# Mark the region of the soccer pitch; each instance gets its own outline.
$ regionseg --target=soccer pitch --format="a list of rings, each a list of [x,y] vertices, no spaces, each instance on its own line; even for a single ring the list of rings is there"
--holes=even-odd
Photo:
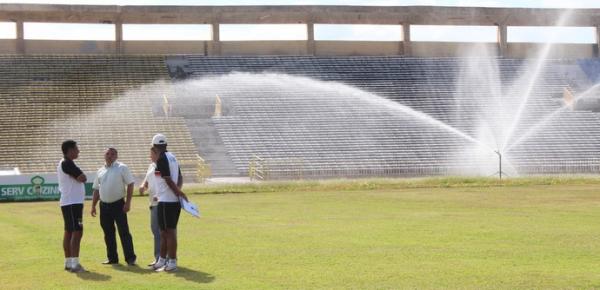
[[[57,202],[0,203],[1,255],[4,260],[0,280],[1,289],[23,288],[36,289],[75,288],[88,289],[159,289],[164,287],[187,289],[350,289],[449,288],[473,289],[600,288],[600,180],[587,178],[570,179],[534,178],[500,182],[487,179],[375,180],[318,182],[274,183],[186,189],[190,199],[200,205],[203,217],[198,220],[182,212],[179,227],[178,273],[157,273],[147,270],[145,265],[153,259],[147,197],[135,197],[129,217],[139,267],[127,267],[122,258],[119,266],[100,265],[106,259],[100,220],[89,215],[90,203],[86,203],[84,210],[84,235],[81,246],[81,262],[91,272],[74,275],[63,270],[62,239],[62,220]]]

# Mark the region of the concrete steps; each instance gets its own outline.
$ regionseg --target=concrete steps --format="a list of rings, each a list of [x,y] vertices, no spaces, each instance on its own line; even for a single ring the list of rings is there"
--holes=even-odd
[[[224,144],[215,127],[215,125],[212,119],[186,119],[186,124],[189,129],[200,156],[211,166],[212,177],[223,177],[244,176],[245,172],[241,171],[236,167],[228,153],[228,151]]]

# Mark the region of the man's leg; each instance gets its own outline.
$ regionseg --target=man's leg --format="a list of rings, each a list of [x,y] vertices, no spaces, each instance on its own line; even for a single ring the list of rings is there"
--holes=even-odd
[[[70,243],[71,245],[71,239],[72,233],[67,231],[64,231],[63,242],[63,246],[64,254],[65,258],[70,258],[71,256],[71,248]]]
[[[167,246],[166,239],[165,224],[166,226],[165,219],[165,208],[163,203],[159,202],[157,209],[157,215],[158,223],[160,230],[160,251],[158,261],[151,267],[155,270],[160,271],[166,264]]]
[[[72,232],[71,236],[70,245],[70,249],[71,257],[76,258],[80,257],[79,256],[80,248],[80,243],[82,238],[83,232],[83,230],[80,231],[76,231]]]
[[[102,229],[103,230],[108,262],[117,263],[118,261],[118,256],[116,240],[115,231],[115,220],[113,214],[113,209],[111,204],[101,203],[100,206],[100,221]]]
[[[160,233],[160,257],[166,258],[168,246],[167,239],[167,234],[166,230],[161,230]]]
[[[158,223],[158,216],[157,206],[155,206],[150,209],[151,230],[153,235],[154,245],[154,252],[155,261],[157,261],[160,254],[160,229]]]
[[[72,232],[73,228],[71,228],[74,224],[72,220],[72,216],[70,206],[69,205],[65,206],[61,206],[61,212],[63,219],[64,226],[63,243],[63,248],[65,260],[64,269],[69,271],[71,268],[71,245],[70,247]]]
[[[136,260],[132,238],[128,225],[127,216],[122,209],[125,201],[120,201],[115,203],[114,216],[123,249],[125,259],[128,264],[135,264]],[[120,206],[121,210],[117,210]]]
[[[65,260],[65,265],[64,269],[66,270],[70,270],[71,266],[71,245],[70,247],[71,240],[71,236],[72,236],[71,232],[69,232],[65,230],[64,232],[63,241],[63,248]]]
[[[167,225],[165,230],[166,234],[167,249],[167,253],[169,258],[166,266],[164,270],[167,271],[175,271],[177,268],[177,243],[176,230],[181,209],[180,204],[178,203],[170,203],[168,213],[169,211],[168,217],[166,220]]]
[[[166,232],[167,254],[169,257],[169,259],[177,259],[176,252],[177,254],[177,241],[175,233],[175,229],[167,229]]]
[[[83,204],[75,204],[70,207],[70,212],[72,224],[69,226],[72,230],[70,242],[71,266],[70,271],[76,273],[87,272],[81,265],[79,261],[80,245],[81,240],[83,235],[83,219],[82,221]]]

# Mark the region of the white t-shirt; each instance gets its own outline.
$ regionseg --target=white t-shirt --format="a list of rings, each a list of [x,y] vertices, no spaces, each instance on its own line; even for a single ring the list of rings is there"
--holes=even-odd
[[[85,184],[77,180],[76,178],[83,173],[73,161],[69,159],[63,158],[57,165],[58,186],[60,194],[60,206],[64,206],[74,204],[83,204],[85,197]]]
[[[98,169],[96,177],[93,184],[93,189],[99,190],[100,200],[105,203],[111,203],[120,200],[126,196],[126,186],[134,183],[135,179],[126,164],[116,161],[109,166],[103,166]]]
[[[154,200],[156,190],[156,186],[155,175],[156,167],[155,163],[151,163],[148,168],[145,178],[145,180],[148,184],[147,193],[148,193],[149,201],[149,205],[152,206],[157,206],[158,202]]]
[[[175,184],[177,184],[179,177],[180,170],[178,162],[176,158],[171,152],[165,152],[160,154],[158,159],[156,163],[155,178],[156,190],[155,194],[157,195],[159,202],[179,202],[179,199],[165,181],[164,177],[170,177]]]

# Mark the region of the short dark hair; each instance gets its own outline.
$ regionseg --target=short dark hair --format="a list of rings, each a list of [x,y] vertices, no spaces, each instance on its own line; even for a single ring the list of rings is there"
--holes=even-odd
[[[61,148],[64,155],[65,155],[68,153],[69,149],[73,149],[76,148],[77,142],[73,140],[67,140],[62,143]]]

